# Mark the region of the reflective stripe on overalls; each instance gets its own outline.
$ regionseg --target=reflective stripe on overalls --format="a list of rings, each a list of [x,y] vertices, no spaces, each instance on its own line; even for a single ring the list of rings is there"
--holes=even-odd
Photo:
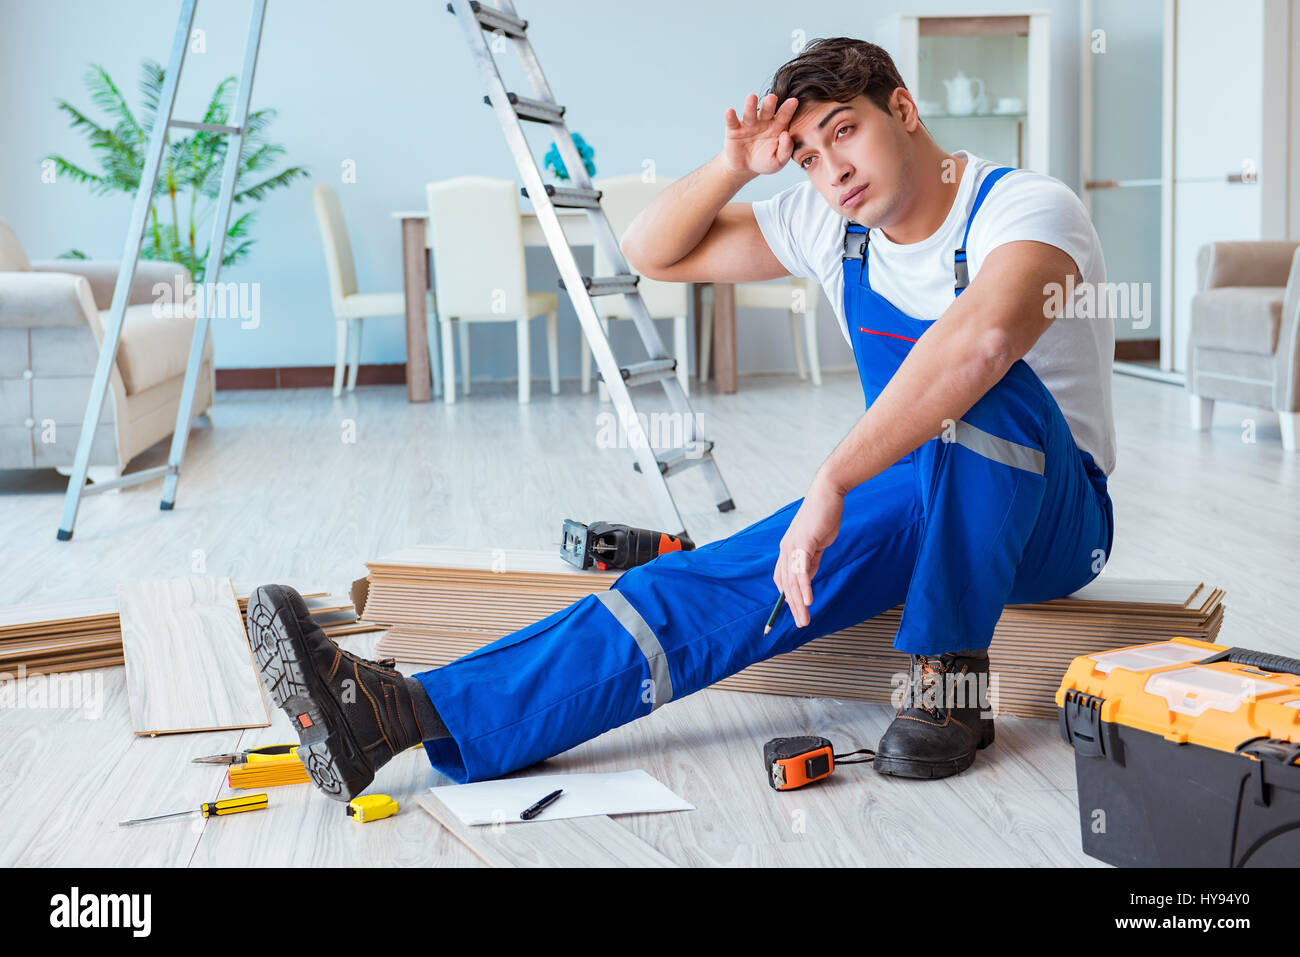
[[[609,591],[587,597],[444,667],[418,675],[452,737],[424,742],[433,766],[459,783],[496,777],[556,755],[761,661],[904,604],[895,649],[928,654],[987,646],[1004,605],[1061,598],[1094,578],[1112,547],[1113,519],[1104,474],[1074,442],[1055,400],[1022,360],[963,416],[910,454],[846,494],[838,536],[824,552],[815,576],[809,626],[796,628],[787,610],[766,636],[762,630],[777,593],[772,577],[781,539],[803,500],[797,500],[740,531],[687,552],[671,552],[619,576]],[[844,265],[844,310],[868,407],[930,323],[904,314],[869,288],[869,248],[862,227],[848,224]],[[631,745],[624,739],[588,755],[622,759]],[[969,217],[974,214],[1004,169],[984,178]],[[791,693],[816,693],[794,677]]]

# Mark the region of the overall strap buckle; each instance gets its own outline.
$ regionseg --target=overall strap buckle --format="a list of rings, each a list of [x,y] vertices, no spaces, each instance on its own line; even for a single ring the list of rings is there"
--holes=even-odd
[[[843,259],[864,260],[868,243],[868,234],[865,227],[850,220],[846,226],[843,247]]]
[[[969,275],[967,259],[967,244],[974,218],[988,193],[1001,178],[1015,169],[1011,167],[999,167],[987,173],[978,189],[968,216],[961,246],[954,251],[955,295],[959,295],[969,284]]]
[[[954,251],[955,296],[969,285],[969,275],[966,250],[964,246]]]

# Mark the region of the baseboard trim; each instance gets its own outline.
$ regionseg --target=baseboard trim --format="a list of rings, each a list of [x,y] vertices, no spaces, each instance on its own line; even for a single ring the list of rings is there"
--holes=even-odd
[[[1184,387],[1186,383],[1185,373],[1181,372],[1160,370],[1152,367],[1118,361],[1113,364],[1113,372]]]
[[[333,388],[334,366],[296,366],[288,367],[237,368],[215,370],[216,390],[221,391],[288,388]],[[387,364],[363,364],[358,367],[357,385],[404,385],[406,381],[405,363]],[[1116,360],[1159,359],[1159,340],[1122,340],[1116,342]],[[1182,375],[1143,370],[1125,369],[1121,371],[1167,381],[1182,382]],[[856,370],[855,366],[822,366],[823,373],[835,373]],[[795,375],[792,370],[774,371],[746,372],[739,375]]]
[[[278,367],[215,369],[217,391],[287,388],[333,387],[334,366],[316,366],[312,367]],[[357,385],[404,385],[406,381],[405,363],[363,365],[358,368]],[[781,375],[798,376],[794,370],[742,371],[739,376]],[[823,366],[822,373],[856,372],[856,366]],[[514,379],[474,381],[473,385],[504,383],[514,383]],[[578,381],[575,377],[561,381]]]
[[[1116,340],[1114,359],[1123,361],[1156,360],[1160,359],[1160,339],[1134,339]]]
[[[257,389],[332,387],[335,370],[333,366],[318,366],[300,367],[289,367],[215,369],[216,389],[222,391]],[[363,364],[358,367],[356,385],[377,385],[406,384],[405,363],[390,364]]]

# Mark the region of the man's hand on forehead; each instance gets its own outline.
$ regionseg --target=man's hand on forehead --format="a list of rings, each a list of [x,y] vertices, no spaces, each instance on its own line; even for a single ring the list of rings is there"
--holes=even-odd
[[[733,171],[767,174],[779,172],[789,160],[794,150],[788,127],[798,106],[798,100],[792,96],[778,107],[776,94],[770,93],[761,100],[753,93],[748,96],[740,116],[730,107],[724,115],[725,131],[723,153],[727,165]]]

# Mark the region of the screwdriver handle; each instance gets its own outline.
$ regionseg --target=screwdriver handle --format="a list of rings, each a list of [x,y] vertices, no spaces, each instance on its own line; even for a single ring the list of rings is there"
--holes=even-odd
[[[212,802],[204,802],[199,809],[203,817],[221,816],[248,811],[263,809],[268,806],[268,796],[265,792]]]
[[[296,756],[299,745],[273,745],[260,748],[250,749],[244,753],[244,763],[249,764],[272,760],[280,760],[287,756]]]

